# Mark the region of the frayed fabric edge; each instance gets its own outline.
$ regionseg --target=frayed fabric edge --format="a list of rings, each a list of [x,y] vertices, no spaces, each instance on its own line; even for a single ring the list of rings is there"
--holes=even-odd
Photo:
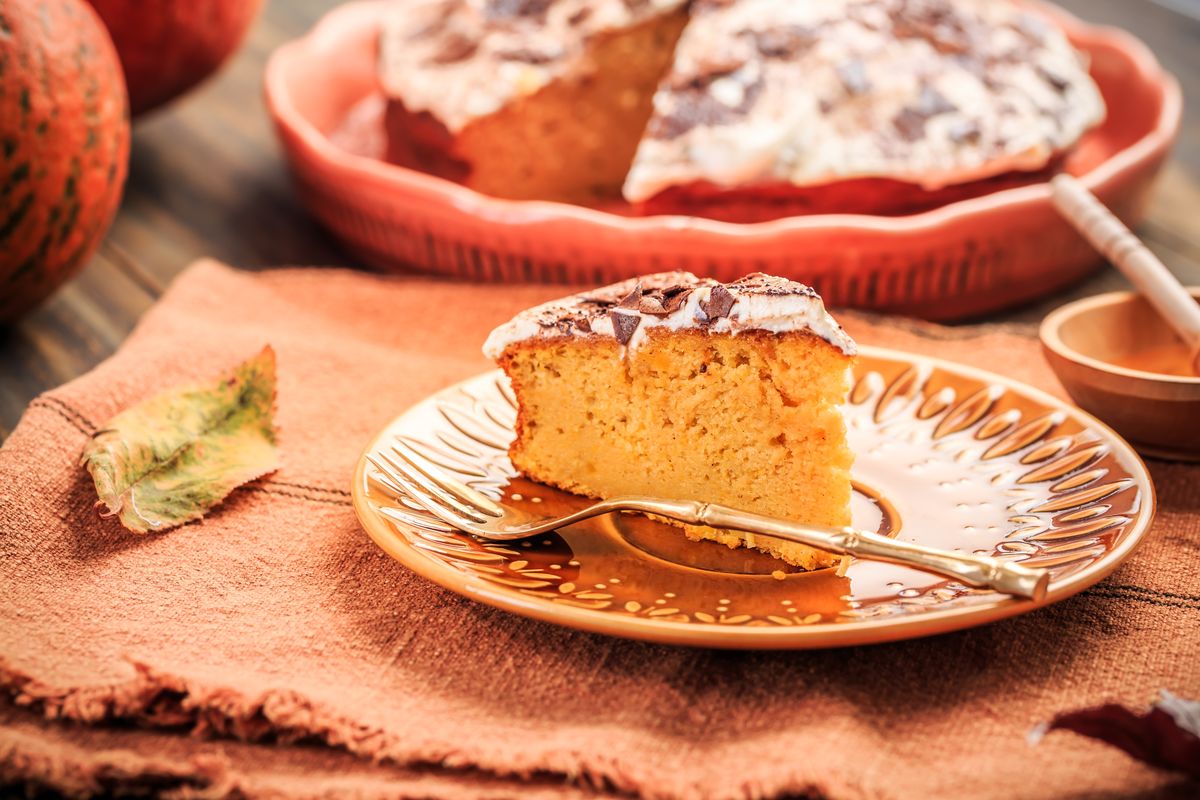
[[[475,770],[500,778],[531,779],[554,778],[588,792],[660,800],[708,800],[719,797],[735,800],[757,800],[783,795],[816,797],[865,798],[871,795],[851,786],[839,791],[809,777],[781,776],[775,786],[747,782],[715,793],[680,776],[651,775],[603,754],[547,749],[527,753],[520,763],[495,763],[482,754],[469,752],[446,742],[414,746],[393,733],[357,722],[291,690],[271,690],[252,696],[228,687],[213,687],[130,659],[135,675],[128,681],[98,686],[54,687],[36,679],[0,658],[0,689],[10,694],[15,704],[41,713],[48,719],[91,723],[126,721],[149,727],[185,730],[195,737],[262,743],[319,744],[342,750],[374,763],[389,763],[403,767],[439,767],[454,771]],[[179,797],[222,797],[224,778],[206,761],[188,774],[196,780],[179,788]]]
[[[150,727],[182,729],[197,737],[286,744],[320,744],[339,749],[373,762],[418,767],[441,767],[452,770],[479,770],[499,777],[528,778],[553,776],[590,791],[671,800],[681,795],[644,792],[644,782],[630,774],[620,763],[563,750],[531,756],[526,764],[495,765],[451,745],[408,746],[394,734],[353,721],[290,690],[267,691],[253,697],[228,687],[211,687],[130,659],[135,675],[128,681],[97,686],[61,687],[46,684],[0,659],[0,688],[10,694],[15,705],[42,713],[45,718],[95,724],[122,720]]]

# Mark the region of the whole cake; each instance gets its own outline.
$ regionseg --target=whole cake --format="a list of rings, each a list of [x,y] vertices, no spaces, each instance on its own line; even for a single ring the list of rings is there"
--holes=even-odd
[[[593,202],[622,197],[644,212],[684,211],[726,218],[759,218],[806,211],[909,211],[996,188],[1051,169],[1104,114],[1104,103],[1084,64],[1059,27],[1013,0],[516,0],[411,0],[387,17],[381,44],[381,81],[389,100],[388,133],[391,160],[441,174],[495,196]]]
[[[681,272],[650,275],[561,299],[525,311],[490,334],[483,351],[498,362],[510,380],[519,409],[510,457],[515,467],[530,479],[575,493],[601,498],[633,494],[714,502],[811,524],[840,527],[850,524],[851,461],[843,412],[856,345],[829,315],[817,293],[802,284],[757,273],[727,284]],[[683,525],[689,538],[752,546],[806,570],[831,565],[840,557],[802,545],[704,526]]]

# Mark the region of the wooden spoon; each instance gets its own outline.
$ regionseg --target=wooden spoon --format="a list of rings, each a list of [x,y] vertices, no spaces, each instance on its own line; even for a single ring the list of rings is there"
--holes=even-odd
[[[1089,242],[1123,273],[1180,337],[1190,351],[1192,371],[1200,376],[1200,306],[1165,266],[1132,232],[1081,183],[1070,175],[1060,174],[1051,180],[1052,196],[1057,208]]]

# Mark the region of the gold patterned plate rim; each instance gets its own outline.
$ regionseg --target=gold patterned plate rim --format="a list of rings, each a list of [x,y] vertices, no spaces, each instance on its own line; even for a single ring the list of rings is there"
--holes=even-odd
[[[544,584],[559,576],[527,570],[518,577],[537,576],[537,581],[500,581],[478,568],[460,569],[431,554],[421,536],[454,538],[499,552],[512,552],[457,532],[429,533],[384,514],[399,502],[369,478],[374,469],[365,456],[385,447],[397,434],[407,434],[412,422],[423,416],[430,436],[429,420],[442,419],[450,436],[472,432],[471,412],[453,404],[483,390],[502,396],[503,376],[497,369],[447,387],[409,408],[374,437],[357,463],[351,490],[354,509],[367,534],[383,551],[421,576],[464,597],[534,619],[597,633],[669,644],[745,649],[807,649],[875,643],[913,638],[967,628],[1022,614],[1067,598],[1105,578],[1129,557],[1148,531],[1155,509],[1154,488],[1145,464],[1130,445],[1105,423],[1041,390],[994,373],[937,358],[872,347],[862,347],[851,397],[850,427],[871,429],[865,434],[898,446],[905,429],[933,431],[926,446],[923,434],[909,432],[911,447],[944,450],[947,456],[925,462],[943,470],[982,451],[981,465],[997,465],[986,482],[1017,498],[1002,511],[1012,523],[992,554],[1054,567],[1046,599],[1036,602],[949,584],[926,583],[899,600],[848,603],[856,609],[806,624],[807,618],[770,615],[754,624],[729,624],[749,617],[708,612],[655,616],[649,603],[598,601],[565,602],[551,591],[521,589],[515,583]],[[500,448],[496,435],[506,424],[485,406],[478,416],[493,432],[489,447]],[[1027,486],[1031,478],[1055,491],[1043,498]],[[606,596],[590,588],[574,598]],[[962,398],[952,388],[957,385],[971,391]],[[695,572],[691,566],[675,563],[668,567]],[[483,481],[493,489],[499,484],[493,475]],[[981,486],[984,478],[977,476],[967,490]],[[753,584],[770,590],[774,580]]]

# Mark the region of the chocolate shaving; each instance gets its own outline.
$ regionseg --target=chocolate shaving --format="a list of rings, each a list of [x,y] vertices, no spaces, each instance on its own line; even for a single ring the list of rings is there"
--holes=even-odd
[[[742,118],[753,107],[762,91],[763,83],[761,78],[744,87],[743,101],[736,107],[727,106],[702,88],[692,88],[676,91],[672,97],[673,105],[667,113],[654,119],[647,130],[647,134],[651,139],[668,140],[674,139],[697,127],[721,125]]]
[[[856,58],[852,58],[838,64],[835,68],[838,77],[848,94],[855,96],[862,95],[869,91],[871,85],[866,75],[865,67],[862,61]]]
[[[699,303],[700,308],[709,320],[714,320],[728,316],[735,302],[734,296],[722,285],[718,284],[712,288],[708,298]]]
[[[615,310],[607,312],[612,322],[614,337],[619,344],[627,345],[632,338],[641,321],[641,317],[636,314]]]
[[[1004,82],[996,75],[989,71],[982,76],[982,83],[990,90],[998,92],[1005,88]]]
[[[791,59],[815,45],[819,40],[818,29],[808,26],[792,25],[762,30],[746,30],[741,34],[751,36],[760,54],[768,58]]]
[[[942,54],[965,53],[972,51],[971,38],[964,25],[963,19],[943,0],[921,3],[903,2],[891,11],[894,35],[899,39],[907,38],[924,39],[935,49]]]
[[[1066,79],[1059,75],[1044,67],[1039,65],[1036,69],[1037,73],[1042,79],[1056,90],[1059,94],[1063,94],[1070,84]]]
[[[923,84],[916,108],[918,112],[928,118],[957,110],[956,106],[948,100],[939,91],[929,84]]]
[[[544,17],[555,0],[488,0],[485,9],[486,16],[495,19],[501,19],[535,17]]]
[[[541,50],[536,50],[527,47],[496,51],[497,57],[503,60],[521,62],[536,65],[548,63],[562,56],[561,51]]]
[[[478,48],[479,42],[455,31],[448,35],[445,39],[440,50],[429,59],[431,63],[443,65],[460,62],[469,58],[474,55]]]
[[[727,285],[741,291],[757,295],[778,296],[794,296],[817,297],[816,292],[810,287],[785,279],[755,271]]]
[[[926,117],[911,107],[905,107],[892,118],[892,125],[903,139],[910,142],[920,140],[924,135],[924,129],[926,121]]]
[[[959,144],[978,142],[981,136],[981,130],[978,124],[971,120],[957,120],[949,127],[948,134],[952,141]]]
[[[742,67],[745,63],[744,59],[733,54],[715,55],[704,55],[696,65],[696,77],[701,80],[707,85],[717,78],[731,73]]]
[[[591,15],[593,9],[589,6],[584,6],[570,15],[567,21],[570,26],[578,26]]]
[[[694,71],[681,72],[677,71],[670,74],[666,83],[667,88],[679,91],[695,90],[697,91],[706,90],[709,85],[717,79],[736,71],[746,63],[743,59],[730,55],[723,57],[705,55],[694,66]]]
[[[669,313],[661,299],[650,295],[644,295],[637,309],[641,312],[653,316],[665,316]]]
[[[638,309],[640,301],[643,295],[642,283],[639,281],[631,291],[617,303],[619,308],[634,309]]]
[[[673,287],[663,291],[664,300],[663,305],[665,310],[668,314],[673,313],[683,306],[686,302],[693,289],[686,287]]]
[[[974,76],[990,89],[997,90],[1002,86],[995,75],[993,67],[1002,60],[992,54],[988,54],[986,59],[979,54],[961,54],[953,57],[952,61],[964,70]]]
[[[580,302],[597,306],[601,308],[607,308],[616,305],[616,299],[610,297],[593,295],[591,296],[580,296]]]
[[[931,117],[957,110],[944,96],[929,84],[924,84],[916,105],[906,106],[893,117],[892,125],[905,141],[916,141],[924,136],[926,122]]]

